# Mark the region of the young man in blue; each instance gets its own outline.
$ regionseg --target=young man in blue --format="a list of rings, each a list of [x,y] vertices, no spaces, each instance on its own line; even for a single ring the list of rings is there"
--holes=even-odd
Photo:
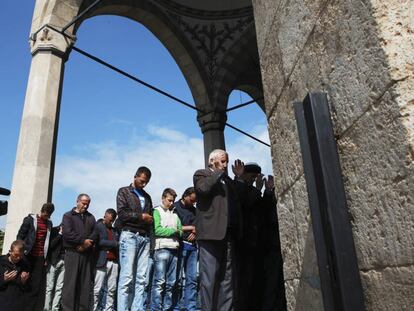
[[[154,247],[155,251],[154,256],[154,272],[152,289],[151,306],[152,311],[170,310],[172,307],[172,293],[176,278],[177,261],[180,244],[180,239],[182,235],[182,225],[176,213],[174,213],[174,202],[177,195],[173,189],[168,188],[163,191],[161,205],[155,208],[153,213],[154,221]]]
[[[177,310],[185,309],[188,311],[196,311],[197,307],[197,275],[198,253],[196,242],[196,233],[195,224],[196,210],[195,205],[197,197],[196,196],[196,192],[194,187],[189,187],[184,192],[180,200],[174,203],[175,210],[183,226],[183,240],[181,252],[179,259],[177,275],[178,278],[177,283],[177,297],[174,297],[174,301],[178,301],[174,309]],[[183,279],[183,273],[185,276],[185,283]]]
[[[146,167],[139,167],[134,177],[133,183],[129,186],[120,188],[117,195],[117,209],[118,217],[114,226],[120,231],[119,252],[119,257],[120,269],[118,285],[117,306],[118,311],[134,310],[135,311],[144,311],[144,301],[146,296],[144,294],[150,247],[150,234],[153,222],[151,197],[143,190],[150,180],[151,176],[151,171]]]

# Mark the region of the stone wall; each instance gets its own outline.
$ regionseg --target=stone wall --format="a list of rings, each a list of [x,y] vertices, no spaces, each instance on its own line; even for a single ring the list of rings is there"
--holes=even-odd
[[[323,310],[318,271],[298,137],[292,103],[303,99],[308,91],[325,91],[328,95],[336,135],[359,266],[367,310],[407,310],[414,302],[414,126],[414,0],[253,0],[267,116],[272,147],[274,171],[277,183],[276,189],[279,200],[279,216],[287,298],[289,310]]]

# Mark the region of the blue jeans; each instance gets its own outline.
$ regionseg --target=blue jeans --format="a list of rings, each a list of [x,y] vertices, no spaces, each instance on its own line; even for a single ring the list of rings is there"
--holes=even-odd
[[[149,256],[150,243],[148,237],[144,237],[134,233],[126,231],[122,231],[120,238],[119,248],[120,246],[120,269],[118,285],[118,311],[134,310],[135,311],[144,311],[145,288],[146,278]]]
[[[153,311],[170,310],[172,306],[172,294],[173,288],[176,280],[177,258],[178,250],[168,249],[160,249],[155,251],[154,258],[154,270],[153,283],[151,297],[151,310]]]
[[[180,260],[179,270],[177,274],[179,279],[178,281],[179,299],[178,303],[174,310],[178,310],[185,309],[189,311],[193,311],[197,310],[197,276],[198,254],[198,250],[187,250],[183,249]]]

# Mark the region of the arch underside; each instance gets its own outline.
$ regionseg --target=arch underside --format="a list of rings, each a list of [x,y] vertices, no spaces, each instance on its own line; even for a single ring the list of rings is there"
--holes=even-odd
[[[76,24],[74,32],[80,27],[83,21],[94,16],[103,15],[115,15],[125,17],[138,22],[147,27],[168,50],[181,70],[191,90],[196,106],[204,111],[222,111],[226,109],[228,96],[233,89],[243,90],[253,98],[262,98],[263,95],[254,24],[251,6],[235,8],[232,12],[223,10],[220,14],[213,10],[190,9],[172,1],[122,0],[106,0]],[[92,1],[84,1],[80,7],[79,13],[89,5]],[[259,105],[263,109],[262,101],[258,101]]]

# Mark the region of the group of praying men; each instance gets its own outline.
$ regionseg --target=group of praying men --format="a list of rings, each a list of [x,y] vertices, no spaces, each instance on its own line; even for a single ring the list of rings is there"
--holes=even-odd
[[[0,305],[8,310],[61,310],[66,311],[89,310],[179,310],[225,311],[230,310],[286,310],[282,266],[273,176],[263,177],[259,164],[236,160],[232,166],[234,179],[227,174],[229,159],[225,150],[217,149],[210,152],[207,168],[195,171],[193,179],[194,186],[186,189],[178,201],[176,191],[168,187],[161,193],[161,203],[154,208],[151,197],[144,189],[153,175],[145,165],[138,168],[130,185],[119,189],[116,198],[116,209],[106,209],[103,219],[96,220],[88,210],[91,199],[86,193],[79,194],[74,208],[64,214],[61,224],[53,228],[50,218],[54,210],[53,203],[44,203],[39,215],[31,214],[25,217],[18,233],[17,240],[13,242],[7,255],[0,257]]]

